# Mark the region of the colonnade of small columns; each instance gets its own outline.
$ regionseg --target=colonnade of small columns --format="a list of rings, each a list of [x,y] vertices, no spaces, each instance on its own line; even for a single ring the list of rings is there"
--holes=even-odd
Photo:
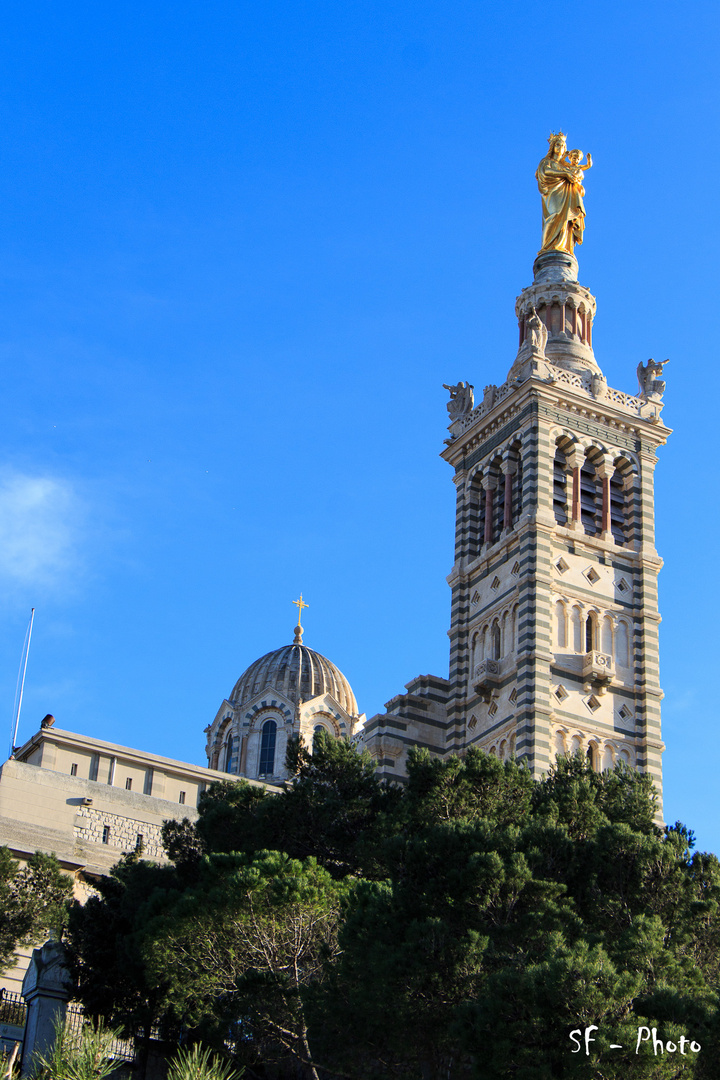
[[[592,348],[592,332],[593,314],[582,301],[578,304],[573,302],[573,298],[569,296],[563,299],[558,299],[545,304],[538,304],[537,314],[547,329],[549,335],[564,333],[578,338],[582,343]],[[528,334],[528,321],[531,316],[531,308],[520,312],[518,317],[519,327],[519,346],[523,346]]]
[[[553,733],[553,749],[556,757],[569,756],[579,753],[588,758],[595,771],[603,771],[611,769],[620,762],[630,766],[634,765],[634,752],[632,747],[627,745],[618,745],[616,741],[607,740],[594,735],[590,735],[576,731],[572,733],[568,728],[556,727]]]
[[[487,464],[481,474],[479,483],[482,493],[480,497],[482,501],[483,533],[479,543],[488,546],[500,538],[500,534],[510,532],[516,523],[513,512],[513,497],[521,492],[521,479],[522,473],[521,448],[519,443],[515,443],[496,456]],[[502,523],[496,522],[496,493],[502,489],[503,505]],[[470,485],[478,483],[477,477],[480,470],[476,470],[469,478]]]
[[[627,497],[630,477],[636,473],[633,464],[627,457],[613,454],[594,445],[586,447],[578,442],[561,439],[556,440],[555,473],[559,470],[570,479],[570,492],[563,509],[567,517],[566,527],[574,531],[587,532],[582,520],[583,512],[582,491],[583,469],[589,467],[594,478],[600,482],[599,533],[601,540],[613,541],[612,494],[613,482],[622,495],[622,522],[617,523],[622,530],[626,542],[629,523],[629,510]],[[563,455],[564,461],[558,459],[558,452]]]
[[[579,654],[597,650],[611,656],[619,666],[628,668],[631,661],[630,648],[632,640],[632,629],[630,621],[624,617],[618,617],[601,611],[596,607],[588,609],[579,601],[570,601],[563,598],[555,601],[556,644],[559,649],[567,649]]]

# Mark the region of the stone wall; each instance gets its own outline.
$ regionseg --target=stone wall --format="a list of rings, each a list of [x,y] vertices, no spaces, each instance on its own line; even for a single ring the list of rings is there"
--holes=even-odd
[[[74,830],[75,838],[80,842],[104,844],[127,851],[135,850],[138,842],[138,836],[142,837],[143,853],[147,858],[158,859],[165,859],[160,826],[144,821],[89,807],[81,806],[78,811]]]

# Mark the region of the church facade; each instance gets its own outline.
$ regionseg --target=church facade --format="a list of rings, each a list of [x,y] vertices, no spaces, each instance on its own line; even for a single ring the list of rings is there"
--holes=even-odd
[[[638,365],[638,394],[609,388],[593,351],[592,333],[597,301],[578,280],[578,263],[571,250],[543,250],[535,260],[533,281],[515,301],[520,344],[503,383],[487,386],[477,406],[469,383],[451,386],[449,437],[441,454],[453,470],[456,498],[454,562],[448,580],[452,592],[449,677],[418,676],[386,704],[386,711],[365,720],[344,677],[327,660],[303,646],[300,639],[250,666],[207,730],[208,765],[251,778],[283,779],[283,750],[289,734],[301,734],[309,745],[317,725],[368,748],[384,777],[402,779],[409,747],[418,745],[442,756],[477,746],[502,759],[513,756],[540,777],[559,754],[584,753],[598,770],[622,761],[649,774],[662,792],[657,580],[662,563],[655,548],[653,478],[657,451],[670,433],[662,422],[662,364]],[[313,670],[324,666],[333,673],[313,677]]]
[[[448,580],[452,591],[449,679],[417,679],[366,726],[364,737],[386,775],[395,775],[409,745],[418,743],[444,755],[475,745],[501,758],[513,755],[539,777],[557,756],[582,751],[599,770],[622,761],[649,774],[662,791],[657,579],[662,563],[655,548],[653,478],[657,451],[670,433],[660,419],[664,387],[654,362],[638,366],[639,393],[630,394],[608,387],[591,347],[596,300],[577,280],[577,261],[570,252],[550,251],[535,259],[533,282],[516,300],[520,347],[503,384],[486,386],[481,403],[453,408],[462,388],[452,387],[450,434],[442,455],[452,468],[457,497],[454,564]]]
[[[286,781],[285,752],[290,737],[300,736],[309,747],[319,729],[369,750],[382,777],[403,780],[409,748],[422,747],[441,757],[478,747],[503,760],[513,756],[539,778],[558,756],[580,752],[600,771],[621,761],[648,774],[662,793],[657,579],[662,563],[655,548],[653,478],[658,449],[671,433],[662,421],[663,364],[637,364],[638,392],[609,388],[593,349],[596,300],[579,281],[574,246],[581,242],[585,219],[582,156],[554,133],[536,175],[543,202],[543,240],[533,267],[533,281],[517,297],[518,347],[503,381],[486,386],[477,404],[469,382],[449,386],[449,430],[442,451],[456,489],[455,550],[448,581],[452,593],[448,676],[418,675],[370,719],[361,713],[349,682],[332,662],[303,643],[301,596],[294,640],[250,664],[206,728],[207,768],[57,730],[47,717],[42,729],[0,769],[0,821],[3,842],[23,858],[35,847],[58,852],[67,868],[92,878],[140,843],[151,856],[161,859],[160,827],[168,817],[194,817],[199,794],[213,781],[238,776],[269,787]]]

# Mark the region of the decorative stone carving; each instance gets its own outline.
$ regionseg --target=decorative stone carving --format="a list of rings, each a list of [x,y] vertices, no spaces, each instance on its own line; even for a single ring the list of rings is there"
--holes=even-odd
[[[602,692],[611,681],[614,676],[615,672],[612,656],[596,651],[590,651],[583,656],[582,671],[583,678],[593,685],[596,690]]]
[[[455,385],[447,384],[443,384],[443,388],[449,391],[450,397],[447,407],[451,422],[466,416],[472,411],[474,404],[474,387],[470,384],[462,381]]]
[[[607,391],[607,379],[600,373],[593,373],[591,380],[591,392],[593,397],[597,400],[602,400],[605,398]]]
[[[531,305],[530,310],[531,314],[527,322],[527,331],[529,343],[532,353],[544,358],[548,336],[548,332],[547,328],[538,315],[534,305]]]
[[[670,361],[656,362],[651,357],[646,364],[638,363],[637,374],[641,398],[648,400],[660,400],[665,391],[666,383],[659,377],[663,375],[663,367]]]
[[[483,701],[489,701],[494,690],[499,686],[500,678],[500,664],[498,660],[485,659],[475,668],[473,681],[474,689]]]
[[[494,406],[496,400],[497,388],[496,384],[490,384],[484,388],[484,393],[482,405],[485,412],[490,411]]]

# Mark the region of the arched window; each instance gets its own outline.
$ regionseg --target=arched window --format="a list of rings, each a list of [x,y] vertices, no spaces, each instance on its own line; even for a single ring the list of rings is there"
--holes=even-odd
[[[232,734],[229,734],[227,738],[225,758],[225,772],[231,772],[232,759],[234,748],[234,740]]]
[[[564,740],[562,732],[556,731],[554,738],[554,748],[556,756],[564,756],[566,751],[565,750]]]
[[[492,472],[495,482],[495,487],[493,493],[493,510],[492,533],[491,542],[495,542],[500,538],[504,526],[505,508],[505,476],[502,470],[502,462],[500,458],[496,458],[492,465]]]
[[[585,652],[588,653],[593,651],[596,647],[595,617],[593,613],[589,613],[586,620],[585,627]]]
[[[519,650],[519,638],[518,615],[518,608],[516,604],[512,611],[511,631],[512,635],[511,646],[511,651],[518,652]]]
[[[480,554],[484,542],[485,526],[485,491],[482,485],[482,475],[479,471],[473,477],[471,482],[469,499],[470,509],[468,525],[469,525],[469,536],[470,556],[474,557]]]
[[[328,729],[322,724],[315,724],[313,731],[313,747],[317,738],[321,733],[328,733]]]
[[[568,475],[565,455],[562,450],[558,448],[555,455],[554,466],[553,499],[554,516],[557,523],[564,526],[568,523],[567,503],[568,489]]]
[[[598,758],[597,751],[597,747],[594,743],[590,743],[587,750],[587,759],[592,769],[597,771],[597,764]]]
[[[616,662],[619,666],[627,668],[629,665],[629,641],[628,626],[625,621],[619,621],[617,626],[616,637]]]
[[[475,669],[477,662],[479,635],[476,631],[472,636],[470,648],[470,674],[472,675]]]
[[[522,448],[520,443],[516,443],[513,448],[513,454],[515,465],[515,471],[512,482],[512,510],[511,523],[513,527],[516,524],[522,514],[523,502],[523,485],[522,458],[521,454]]]
[[[271,775],[274,771],[277,728],[276,721],[269,719],[262,725],[259,771],[259,775]]]
[[[566,648],[567,644],[566,617],[565,605],[560,601],[556,601],[557,647],[562,649]]]
[[[618,467],[610,479],[610,523],[612,535],[615,543],[622,545],[627,543],[630,535],[629,509],[626,494],[626,479]]]
[[[491,632],[492,655],[492,659],[497,660],[501,659],[501,634],[499,625],[496,620],[493,624]]]
[[[614,766],[612,751],[609,745],[606,745],[603,751],[602,760],[602,766],[601,764],[602,771],[612,770]]]
[[[608,616],[604,616],[602,623],[602,652],[609,655],[613,656],[613,627],[611,618]]]
[[[580,473],[581,520],[585,533],[592,535],[600,534],[601,529],[602,493],[602,485],[597,475],[596,466],[590,458],[586,458]]]
[[[575,605],[572,610],[573,650],[577,653],[583,652],[582,633],[582,618],[580,608]]]

